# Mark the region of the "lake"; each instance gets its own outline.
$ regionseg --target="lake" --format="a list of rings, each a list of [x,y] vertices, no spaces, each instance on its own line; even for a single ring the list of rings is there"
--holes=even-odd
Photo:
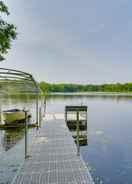
[[[88,144],[89,145],[81,146],[81,153],[83,158],[87,165],[96,184],[132,184],[132,179],[131,175],[132,171],[132,111],[132,97],[128,95],[127,96],[107,95],[108,96],[102,95],[56,95],[47,97],[47,106],[46,113],[63,113],[66,105],[88,105],[88,128],[87,132]],[[24,130],[5,131],[1,130],[0,133],[0,183],[10,183],[12,179],[16,173],[20,165],[24,159]],[[14,99],[9,99],[2,102],[3,109],[14,107],[24,108],[25,106],[30,108],[33,114],[35,109],[35,103],[34,99],[26,100],[25,101],[17,99],[17,101]],[[29,144],[32,138],[33,132],[37,130],[36,129],[30,130],[29,137]],[[33,121],[35,121],[35,117],[33,115]]]
[[[24,129],[20,128],[18,129],[13,128],[13,129],[4,130],[0,130],[0,184],[10,184],[15,175],[19,168],[22,163],[23,163],[24,159],[24,149],[25,151],[24,143],[24,136],[25,134]],[[30,109],[31,115],[32,113],[32,117],[30,120],[31,124],[32,123],[36,122],[36,116],[35,109],[36,105],[35,104],[35,100],[33,96],[29,97],[30,96],[22,97],[13,97],[13,98],[6,96],[8,97],[0,98],[0,105],[3,111],[4,110],[5,110],[13,108],[26,109]],[[30,145],[34,131],[36,131],[36,128],[29,130],[28,139],[28,145]]]
[[[96,184],[132,184],[132,179],[131,175],[132,171],[132,97],[126,96],[103,96],[89,95],[91,96],[83,95],[84,96],[79,95],[75,96],[71,95],[65,96],[53,96],[48,100],[47,107],[47,112],[58,112],[56,113],[64,112],[65,105],[88,105],[88,146],[81,146],[81,152],[82,156],[86,163],[93,177]]]

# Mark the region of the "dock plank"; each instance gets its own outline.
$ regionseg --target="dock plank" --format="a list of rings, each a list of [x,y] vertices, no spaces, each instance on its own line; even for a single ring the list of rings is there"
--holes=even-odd
[[[32,146],[31,151],[31,157],[25,160],[25,161],[17,175],[12,183],[13,184],[94,184],[94,183],[90,174],[84,162],[81,157],[77,156],[76,151],[76,146],[72,137],[71,133],[68,128],[67,128],[64,120],[62,119],[56,119],[54,115],[50,120],[45,120],[42,125],[41,129],[39,129],[35,136]]]

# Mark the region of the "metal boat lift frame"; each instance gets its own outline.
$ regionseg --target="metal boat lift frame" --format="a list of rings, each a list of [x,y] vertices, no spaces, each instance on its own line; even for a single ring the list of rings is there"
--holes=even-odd
[[[15,82],[16,84],[19,83],[26,83],[33,84],[34,88],[34,90],[32,89],[28,91],[25,90],[25,89],[21,92],[20,90],[20,93],[26,92],[25,93],[35,94],[36,96],[36,121],[38,128],[39,126],[39,95],[41,91],[39,87],[38,83],[31,74],[18,70],[5,68],[0,68],[0,82]]]

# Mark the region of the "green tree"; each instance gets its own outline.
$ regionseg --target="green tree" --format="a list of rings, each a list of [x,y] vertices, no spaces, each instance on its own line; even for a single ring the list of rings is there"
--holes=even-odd
[[[54,92],[95,92],[93,91],[98,92],[132,92],[132,83],[128,83],[120,84],[122,83],[110,84],[95,85],[93,84],[84,85],[76,84],[52,84],[44,82],[41,82],[40,84],[40,88],[41,88],[43,92],[49,92],[47,93]]]
[[[3,21],[2,14],[4,14],[8,16],[10,14],[8,10],[8,8],[4,3],[3,1],[0,1],[0,61],[4,60],[5,58],[4,59],[4,54],[7,54],[8,50],[11,48],[11,44],[12,40],[14,40],[15,39],[17,34],[16,31],[16,27],[12,24],[9,23],[4,20]]]

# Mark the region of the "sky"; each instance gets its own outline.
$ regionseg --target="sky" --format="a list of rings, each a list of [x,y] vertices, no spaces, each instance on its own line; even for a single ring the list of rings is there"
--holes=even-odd
[[[132,0],[38,0],[4,0],[4,1],[8,6],[11,14],[8,18],[8,21],[16,25],[18,34],[17,40],[13,41],[11,49],[6,57],[6,60],[2,63],[0,63],[0,67],[12,68],[22,70],[33,74],[38,81],[44,81],[54,83],[64,82],[67,83],[104,83],[127,82],[132,82],[132,13],[131,9],[132,5]]]

